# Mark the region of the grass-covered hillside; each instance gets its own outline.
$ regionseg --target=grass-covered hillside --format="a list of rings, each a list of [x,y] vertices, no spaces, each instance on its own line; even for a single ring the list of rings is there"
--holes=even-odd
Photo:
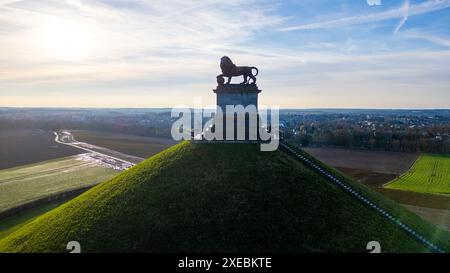
[[[79,241],[83,252],[291,252],[366,252],[367,241],[379,241],[384,252],[414,252],[427,251],[423,246],[383,218],[281,151],[269,152],[259,152],[259,145],[239,144],[195,144],[183,142],[150,158],[110,180],[95,187],[69,202],[43,215],[0,241],[0,252],[66,252],[66,244],[70,241]],[[441,231],[392,203],[387,203],[397,215],[432,239],[437,239],[440,246],[447,250]]]

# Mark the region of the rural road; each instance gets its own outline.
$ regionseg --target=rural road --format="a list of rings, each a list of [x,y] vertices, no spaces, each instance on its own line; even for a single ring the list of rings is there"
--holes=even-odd
[[[81,142],[76,141],[72,134],[70,132],[66,131],[58,132],[54,131],[55,137],[55,142],[65,145],[71,146],[88,152],[92,153],[101,157],[101,158],[113,160],[125,164],[125,166],[130,167],[131,167],[137,164],[134,163],[126,160],[97,151],[86,147],[85,146],[93,147],[97,147],[97,146],[92,145],[87,143]],[[105,149],[103,147],[99,147],[97,148],[99,148]],[[119,153],[120,152],[114,151],[115,153]],[[127,157],[128,155],[123,154]]]

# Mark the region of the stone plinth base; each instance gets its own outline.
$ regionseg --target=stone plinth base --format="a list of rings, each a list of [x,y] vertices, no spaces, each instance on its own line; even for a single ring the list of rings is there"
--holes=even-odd
[[[217,86],[217,88],[213,90],[217,97],[217,106],[221,106],[224,112],[225,110],[225,105],[241,105],[245,106],[252,105],[258,106],[258,94],[262,91],[258,89],[257,84],[226,84]]]
[[[245,107],[252,106],[257,110],[258,106],[258,94],[262,91],[258,89],[257,84],[225,84],[223,85],[219,85],[214,91],[217,96],[217,107],[221,109],[223,114],[223,140],[233,141],[246,140],[258,140],[259,138],[257,132],[256,139],[251,139],[249,136],[249,123],[250,119],[248,114],[245,114],[245,121],[242,123],[238,123],[237,116],[234,112],[227,112],[227,106],[233,106],[236,110],[236,106],[241,106]],[[231,117],[233,121],[234,135],[234,139],[227,139],[226,126],[227,128],[227,117]],[[238,130],[242,130],[245,131],[245,139],[238,139],[237,134]],[[258,115],[256,113],[256,129],[258,133]],[[218,109],[217,113],[219,113]]]

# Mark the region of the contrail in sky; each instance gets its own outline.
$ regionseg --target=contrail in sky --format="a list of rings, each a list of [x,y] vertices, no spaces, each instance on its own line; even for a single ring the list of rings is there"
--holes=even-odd
[[[397,26],[394,32],[396,34],[404,24],[407,21],[408,17],[409,10],[410,6],[410,0],[405,0],[401,9],[402,9],[403,13],[403,17],[400,22]]]

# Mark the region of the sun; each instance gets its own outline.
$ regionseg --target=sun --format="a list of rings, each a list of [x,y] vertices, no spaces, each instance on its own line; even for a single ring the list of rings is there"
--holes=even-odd
[[[88,54],[89,46],[89,39],[87,30],[82,27],[81,25],[74,22],[58,18],[51,18],[41,27],[41,39],[44,52],[50,58],[62,60],[80,60]]]

